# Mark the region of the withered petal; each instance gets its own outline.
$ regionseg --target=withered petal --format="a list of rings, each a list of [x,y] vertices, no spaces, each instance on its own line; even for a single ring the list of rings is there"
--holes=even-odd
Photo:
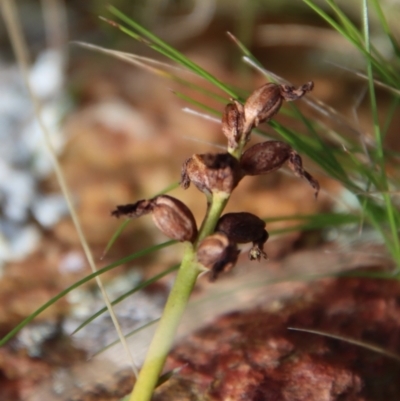
[[[227,137],[228,141],[228,149],[235,150],[241,140],[243,135],[244,121],[244,112],[243,105],[236,101],[226,105],[222,118],[222,130],[223,134]]]
[[[113,216],[119,217],[124,215],[131,218],[136,217],[140,217],[146,214],[152,213],[153,220],[158,229],[170,238],[180,241],[187,241],[194,242],[197,236],[197,226],[193,215],[189,208],[184,203],[177,199],[168,195],[161,195],[149,200],[140,200],[134,204],[120,205],[112,212]]]
[[[265,243],[269,237],[268,233],[265,229],[265,222],[254,214],[246,212],[241,212],[237,213],[226,213],[219,219],[215,231],[217,232],[221,232],[227,235],[230,240],[238,244],[252,242],[253,246],[249,252],[249,256],[250,260],[260,260],[261,256],[267,259],[267,256],[263,249]]]
[[[218,192],[223,192],[230,194],[237,185],[242,177],[242,172],[238,160],[228,153],[221,153],[215,154],[209,153],[207,154],[196,154],[185,161],[182,167],[181,178],[181,184],[183,188],[187,188],[191,182],[201,191],[207,194]]]
[[[243,243],[254,242],[261,240],[266,241],[268,237],[265,228],[265,222],[257,216],[248,212],[235,212],[227,213],[220,217],[216,226],[215,231],[222,232],[228,236],[233,241],[239,244]]]
[[[268,83],[253,91],[244,104],[245,120],[245,132],[249,131],[253,128],[258,126],[261,122],[268,121],[278,112],[282,104],[282,99],[280,87],[279,85],[272,83]]]
[[[293,171],[295,175],[301,178],[305,178],[309,183],[311,186],[315,191],[315,198],[319,197],[318,196],[319,191],[320,187],[319,182],[310,174],[305,170],[303,168],[302,164],[302,160],[300,156],[297,152],[293,151],[290,154],[288,164],[289,168]]]
[[[199,245],[197,251],[197,261],[206,268],[210,270],[210,281],[215,281],[220,273],[229,271],[233,268],[237,261],[238,256],[240,252],[237,247],[236,243],[232,241],[223,233],[214,233],[203,240]]]
[[[151,212],[153,207],[151,207],[152,201],[150,200],[140,200],[135,203],[123,205],[118,205],[115,210],[111,212],[111,215],[117,217],[125,216],[131,218],[140,217]]]

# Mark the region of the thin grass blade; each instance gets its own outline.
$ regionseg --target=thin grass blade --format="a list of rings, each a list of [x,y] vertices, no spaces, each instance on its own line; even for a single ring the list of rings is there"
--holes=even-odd
[[[157,281],[163,277],[175,271],[179,268],[179,263],[169,268],[147,280],[141,283],[132,289],[123,294],[111,302],[112,305],[116,305],[134,293],[140,290]],[[103,313],[107,312],[107,308],[103,307],[77,327],[70,335],[73,335],[94,320]]]
[[[128,256],[113,263],[83,278],[67,288],[63,290],[40,307],[15,327],[7,334],[0,340],[0,347],[6,343],[20,331],[24,327],[29,323],[37,316],[64,296],[68,294],[68,293],[82,285],[96,277],[116,267],[129,262],[140,257],[154,252],[161,249],[172,245],[176,243],[176,241],[168,241],[161,244],[147,248]]]

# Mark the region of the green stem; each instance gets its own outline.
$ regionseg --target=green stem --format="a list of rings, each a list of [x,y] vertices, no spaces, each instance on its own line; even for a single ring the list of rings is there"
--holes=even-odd
[[[195,253],[191,243],[187,245],[182,262],[172,289],[170,293],[161,318],[146,355],[146,358],[132,392],[129,401],[149,401],[151,398],[164,365],[167,356],[172,345],[177,328],[182,316],[192,290],[195,284],[197,277],[201,271],[197,266],[195,259]]]
[[[145,360],[133,390],[128,401],[150,401],[151,398],[158,381],[174,339],[176,331],[187,304],[192,290],[201,271],[196,260],[196,248],[189,243],[185,250],[182,262],[172,289],[170,293],[161,318],[148,350]],[[204,238],[212,233],[225,206],[229,199],[229,194],[220,192],[213,195],[209,208],[198,237],[196,244]]]
[[[207,236],[213,233],[219,218],[229,199],[230,194],[223,192],[218,192],[213,194],[211,201],[211,203],[208,208],[206,217],[204,221],[197,239],[196,245]]]

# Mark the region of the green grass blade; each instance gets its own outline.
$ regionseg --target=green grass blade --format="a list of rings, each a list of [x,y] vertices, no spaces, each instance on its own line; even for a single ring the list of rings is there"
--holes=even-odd
[[[113,305],[117,304],[125,299],[134,293],[140,290],[157,281],[163,277],[178,269],[179,268],[179,264],[171,267],[158,274],[147,280],[141,283],[132,289],[123,294],[111,302],[112,306]],[[72,336],[103,313],[107,312],[107,308],[102,308],[78,326],[71,334]]]
[[[159,192],[152,197],[154,197],[168,193],[173,190],[179,187],[179,181],[178,181],[169,185]]]
[[[293,113],[291,115],[296,118],[303,122],[303,123],[310,133],[316,142],[318,142],[321,148],[321,150],[325,148],[325,150],[329,150],[323,142],[322,140],[316,132],[313,126],[307,118],[302,114],[298,108],[295,103],[290,103],[290,106]],[[247,57],[254,63],[254,65],[259,67],[259,71],[264,71],[262,64],[258,60],[242,42],[238,40],[235,36],[228,32],[228,36],[232,39],[242,52]],[[271,82],[275,82],[272,78],[264,73]]]
[[[351,225],[360,224],[361,220],[361,216],[357,215],[336,213],[323,213],[312,215],[287,216],[272,218],[265,219],[268,228],[268,224],[273,222],[306,220],[303,222],[292,226],[279,229],[267,230],[271,236],[285,234],[290,232],[299,231],[303,232],[306,231],[318,230],[346,225]]]
[[[316,228],[322,228],[328,226],[335,225],[352,224],[357,223],[361,220],[359,215],[344,213],[317,213],[315,214],[297,215],[279,216],[271,218],[265,218],[264,220],[267,224],[269,223],[285,221],[305,221],[309,224]]]
[[[100,258],[100,260],[104,259],[104,258],[107,254],[115,242],[125,229],[131,221],[130,219],[127,219],[119,226],[107,244],[105,250],[104,250],[102,255]]]
[[[314,3],[314,1],[310,0],[302,0],[312,9],[324,20],[330,25],[339,33],[353,44],[358,47],[358,42],[351,36],[349,36],[349,35],[345,29],[344,29],[332,18],[321,8]]]
[[[112,6],[109,6],[109,11],[114,15],[138,32],[158,47],[156,49],[166,56],[191,70],[200,76],[204,77],[208,81],[226,93],[231,97],[236,98],[236,94],[226,85],[224,84],[207,71],[195,63],[155,35],[128,17],[116,8]],[[128,33],[125,27],[124,33]]]
[[[302,139],[301,135],[299,135],[275,121],[271,120],[269,123],[281,136],[286,141],[301,154],[304,154],[314,161],[332,177],[344,183],[348,188],[355,188],[354,184],[349,179],[346,172],[343,168],[332,155],[329,151],[330,156],[323,154],[319,150],[317,146],[308,144]]]
[[[161,319],[159,318],[157,318],[130,332],[124,335],[127,338],[136,334],[142,330],[155,324]],[[107,345],[100,350],[95,353],[91,356],[92,358],[100,354],[115,345],[120,341],[116,340]]]
[[[387,190],[386,178],[384,172],[384,164],[383,143],[380,128],[378,116],[378,110],[374,83],[373,72],[373,67],[371,59],[368,57],[366,57],[367,68],[368,82],[369,96],[370,94],[371,110],[373,119],[373,123],[375,135],[375,139],[378,153],[378,159],[382,172],[382,179],[384,180],[382,189]],[[363,0],[363,21],[366,51],[370,54],[371,48],[370,44],[369,23],[368,6],[366,0]]]
[[[375,187],[379,188],[379,179],[376,175],[376,173],[373,169],[371,165],[360,159],[358,153],[361,152],[357,149],[351,149],[346,151],[346,166],[349,170],[354,172],[353,174],[357,175],[356,179],[357,178],[368,184],[372,183]],[[356,193],[358,192],[362,192],[361,189],[357,190],[353,187],[352,191]]]
[[[191,98],[191,97],[180,92],[174,91],[174,94],[179,98],[205,111],[211,115],[214,116],[221,118],[222,117],[221,112],[214,109],[215,108],[210,107],[203,103],[195,100]]]
[[[356,28],[352,22],[342,10],[337,6],[335,2],[330,0],[326,0],[326,2],[331,8],[339,19],[342,25],[348,36],[352,38],[355,42],[362,43],[363,39],[362,35],[358,29]]]
[[[262,69],[263,67],[261,63],[258,60],[242,42],[235,36],[232,33],[228,32],[227,33],[229,37],[238,47],[242,53],[250,59],[254,64],[258,66]]]
[[[400,48],[398,43],[396,39],[392,33],[382,9],[379,0],[371,0],[376,12],[382,28],[389,39],[392,45],[394,51],[398,59],[399,57],[400,59]]]
[[[176,241],[168,241],[161,244],[147,248],[143,250],[137,252],[115,262],[83,278],[67,288],[63,290],[40,307],[15,327],[7,334],[0,340],[0,346],[4,345],[7,342],[14,336],[24,327],[29,323],[37,316],[64,296],[73,290],[91,280],[97,276],[102,274],[114,268],[123,264],[161,249],[172,245],[176,243]]]
[[[339,33],[357,48],[363,55],[369,59],[381,76],[393,86],[399,89],[399,84],[397,78],[395,74],[388,70],[386,63],[381,63],[372,56],[370,52],[365,49],[364,45],[348,34],[348,32],[343,28],[332,18],[323,10],[319,7],[311,0],[302,0],[319,15]]]
[[[195,84],[192,83],[186,80],[182,79],[178,77],[175,80],[186,87],[195,91],[198,93],[208,96],[211,99],[213,99],[220,103],[225,105],[227,102],[227,98],[223,96],[221,96],[207,89],[202,86]]]
[[[383,348],[370,343],[365,342],[347,337],[330,333],[328,332],[318,330],[308,329],[302,328],[288,327],[288,330],[296,331],[306,333],[322,336],[333,339],[360,347],[385,356],[400,362],[400,355],[390,352]]]
[[[385,161],[383,143],[383,139],[380,128],[378,114],[378,109],[374,84],[372,60],[367,57],[367,67],[368,83],[373,121],[377,151],[377,161],[381,170],[381,185],[380,189],[384,191],[383,196],[387,213],[387,218],[391,232],[390,246],[393,256],[398,264],[398,269],[400,269],[400,244],[397,229],[394,206],[390,197],[387,193],[388,189],[388,185],[386,176]],[[368,4],[367,0],[363,0],[363,20],[365,43],[367,52],[370,53],[371,48],[370,43],[369,17]]]
[[[386,118],[381,130],[382,139],[384,140],[386,136],[390,126],[393,120],[393,118],[400,104],[400,98],[397,96],[393,96],[393,98],[388,110]]]

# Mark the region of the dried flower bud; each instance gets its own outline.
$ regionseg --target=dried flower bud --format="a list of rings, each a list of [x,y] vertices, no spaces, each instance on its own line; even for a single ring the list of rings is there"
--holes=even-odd
[[[263,249],[265,243],[269,237],[268,233],[265,229],[265,222],[255,215],[247,212],[241,212],[239,213],[228,213],[222,216],[218,221],[215,231],[217,232],[221,232],[227,235],[230,240],[238,244],[252,242],[253,246],[249,252],[249,256],[250,260],[260,260],[261,256],[267,259],[267,256]]]
[[[218,276],[221,272],[228,272],[233,268],[237,261],[238,256],[240,252],[237,248],[237,244],[232,241],[223,233],[215,233],[207,237],[199,244],[197,251],[197,261],[206,268],[209,269],[211,274],[210,281],[215,281]]]
[[[182,166],[181,175],[181,185],[184,189],[188,188],[191,182],[201,191],[207,194],[219,192],[230,194],[237,185],[242,177],[242,174],[239,163],[233,156],[228,153],[221,153],[219,154],[196,154],[186,160]]]
[[[236,101],[233,103],[229,103],[225,108],[224,113],[222,119],[222,131],[224,135],[228,138],[228,150],[234,150],[237,148],[243,134],[244,120],[244,112],[243,105]]]
[[[253,127],[257,127],[261,122],[268,121],[278,112],[282,104],[282,98],[279,84],[267,83],[260,88],[255,90],[247,99],[244,106],[245,118],[245,132],[250,131]]]
[[[123,216],[132,217],[139,217],[152,212],[152,217],[155,224],[160,231],[170,238],[180,241],[187,241],[194,242],[197,235],[197,228],[195,220],[191,211],[184,203],[177,199],[167,195],[161,195],[149,200],[141,200],[133,204],[122,205],[118,206],[111,214],[117,217]]]
[[[240,161],[241,168],[242,168],[246,175],[254,175],[265,174],[279,169],[288,159],[292,148],[287,143],[279,141],[267,141],[265,142],[257,143],[246,150],[243,154]]]
[[[293,171],[295,175],[301,178],[305,178],[309,183],[315,191],[315,198],[317,198],[319,192],[320,186],[318,181],[310,175],[307,171],[303,169],[302,164],[302,160],[299,154],[296,152],[292,150],[290,153],[288,164],[289,168]]]
[[[245,123],[244,132],[249,133],[251,129],[258,126],[261,122],[268,121],[279,111],[283,100],[288,101],[292,101],[300,98],[313,89],[313,82],[311,81],[296,89],[295,87],[287,85],[280,85],[272,83],[268,83],[257,89],[249,96],[244,105]]]
[[[279,141],[267,141],[254,145],[245,151],[241,157],[240,164],[245,175],[254,175],[267,174],[280,168],[287,160],[289,166],[294,172],[296,176],[305,178],[315,190],[315,197],[317,197],[320,188],[318,181],[311,176],[308,172],[303,169],[301,157],[286,143]]]

